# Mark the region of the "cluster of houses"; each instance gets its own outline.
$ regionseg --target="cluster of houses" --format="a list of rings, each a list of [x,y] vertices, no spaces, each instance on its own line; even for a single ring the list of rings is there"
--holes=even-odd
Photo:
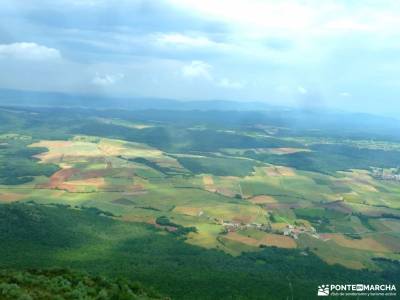
[[[250,228],[255,229],[262,231],[269,232],[273,232],[278,234],[282,234],[286,236],[289,236],[297,240],[300,234],[308,234],[315,238],[319,239],[320,237],[317,232],[315,228],[311,226],[306,226],[300,225],[300,226],[288,224],[286,226],[283,230],[273,230],[270,223],[264,224],[254,223],[244,224],[230,221],[230,222],[225,221],[218,219],[214,219],[217,223],[224,226],[226,232],[233,232],[241,230],[250,229]]]
[[[400,174],[394,173],[393,171],[389,171],[381,169],[376,168],[372,170],[372,175],[375,179],[382,180],[399,181],[400,183]]]
[[[400,181],[400,174],[398,170],[397,169],[397,173],[395,170],[385,170],[381,168],[374,168],[372,171],[372,176],[376,179],[381,180],[385,180]]]
[[[284,230],[282,235],[294,237],[292,238],[297,239],[298,239],[299,234],[305,233],[310,235],[318,239],[319,239],[319,236],[315,228],[311,226],[307,227],[303,226],[297,226],[288,224]]]
[[[239,230],[250,229],[256,229],[262,231],[271,231],[271,227],[270,224],[264,224],[254,223],[244,224],[236,222],[229,222],[217,219],[218,220],[214,220],[219,224],[224,226],[226,232],[234,232]]]

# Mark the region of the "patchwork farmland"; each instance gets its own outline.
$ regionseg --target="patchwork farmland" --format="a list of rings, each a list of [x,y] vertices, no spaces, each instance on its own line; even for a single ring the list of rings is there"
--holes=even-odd
[[[370,266],[374,253],[393,258],[398,255],[396,249],[385,244],[385,239],[377,238],[381,235],[391,235],[391,241],[400,239],[398,231],[387,231],[375,227],[368,216],[374,216],[375,220],[390,214],[397,218],[400,214],[394,207],[385,205],[394,200],[390,193],[381,192],[385,182],[377,181],[370,173],[360,170],[341,172],[339,177],[298,170],[293,168],[251,161],[254,166],[245,176],[217,175],[221,172],[228,175],[232,165],[220,166],[216,173],[192,173],[195,166],[190,163],[191,156],[185,156],[185,164],[190,166],[191,172],[180,163],[181,157],[141,143],[134,143],[121,140],[82,135],[73,137],[69,140],[43,140],[27,145],[28,149],[45,148],[43,152],[34,155],[39,164],[55,164],[59,169],[47,178],[40,177],[27,184],[13,186],[11,191],[7,191],[7,186],[3,186],[0,201],[6,203],[32,200],[38,203],[60,203],[82,207],[93,206],[109,212],[119,220],[138,222],[143,221],[153,223],[157,217],[166,216],[177,225],[196,228],[196,232],[187,236],[188,243],[206,247],[220,247],[229,253],[241,254],[240,248],[235,248],[237,243],[246,245],[247,251],[259,251],[260,246],[272,246],[280,248],[313,248],[302,240],[305,234],[322,243],[330,242],[332,247],[345,248],[368,253],[358,262],[358,266]],[[242,163],[237,156],[233,157],[220,153],[212,159]],[[329,263],[329,253],[318,250],[316,254]],[[192,156],[196,161],[196,166],[209,158],[203,156]],[[232,245],[223,244],[224,240],[235,241]],[[299,153],[296,151],[285,148],[286,153]],[[346,261],[334,261],[345,265]],[[356,205],[360,205],[360,210],[355,209]],[[36,197],[46,193],[46,197]]]

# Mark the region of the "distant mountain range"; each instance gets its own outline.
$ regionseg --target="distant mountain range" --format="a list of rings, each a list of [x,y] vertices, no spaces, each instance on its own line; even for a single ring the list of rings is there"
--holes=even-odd
[[[184,101],[172,99],[152,98],[122,98],[93,95],[83,95],[52,92],[25,91],[6,89],[0,89],[0,106],[8,106],[28,108],[32,108],[89,109],[113,111],[122,110],[129,114],[137,114],[141,111],[153,111],[168,110],[172,112],[167,115],[163,114],[163,118],[176,119],[193,119],[204,118],[217,120],[221,122],[226,121],[252,120],[252,123],[271,126],[288,127],[302,135],[307,131],[306,135],[317,134],[322,130],[334,131],[336,137],[345,137],[351,132],[351,138],[365,138],[366,134],[373,138],[380,138],[400,140],[400,120],[392,118],[360,113],[345,112],[325,109],[305,109],[274,106],[266,103],[258,102],[241,102],[222,100]],[[189,113],[189,111],[199,111],[196,113]],[[222,112],[230,112],[228,116]]]
[[[273,107],[265,103],[257,102],[242,102],[222,100],[192,101],[184,101],[172,99],[139,97],[128,98],[106,97],[98,95],[68,94],[69,93],[51,92],[27,91],[5,89],[0,89],[0,105],[36,106],[63,107],[77,107],[88,108],[105,109],[109,108],[116,109],[143,110],[149,109],[174,110],[268,110]]]

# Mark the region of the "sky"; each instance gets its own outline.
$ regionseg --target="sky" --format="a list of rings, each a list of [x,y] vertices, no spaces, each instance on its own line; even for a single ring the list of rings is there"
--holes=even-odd
[[[212,100],[259,101],[284,106],[329,108],[392,115],[400,114],[400,0],[355,1],[349,0],[110,0],[2,0],[0,11],[0,88],[97,94],[108,96],[169,98],[188,100]]]

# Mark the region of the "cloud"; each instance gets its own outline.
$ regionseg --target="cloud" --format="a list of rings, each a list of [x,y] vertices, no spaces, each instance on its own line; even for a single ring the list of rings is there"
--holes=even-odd
[[[27,60],[52,60],[61,58],[61,54],[57,49],[51,48],[34,43],[22,42],[17,43],[7,44],[0,44],[0,58],[3,57],[16,59]]]
[[[111,86],[124,79],[125,77],[125,75],[120,73],[116,74],[109,74],[101,75],[97,73],[95,77],[93,78],[92,83],[98,86],[107,87],[107,86]]]
[[[182,73],[184,77],[189,78],[201,78],[209,80],[212,80],[212,76],[210,72],[212,68],[212,66],[205,62],[196,60],[194,61],[193,61],[189,64],[182,67]]]
[[[196,0],[168,0],[173,4],[184,8],[193,10],[213,18],[218,18],[222,20],[236,25],[257,27],[261,30],[267,28],[277,28],[286,29],[303,28],[309,25],[312,19],[314,12],[307,6],[299,4],[293,1],[265,1],[255,0],[251,1],[245,0],[219,0],[221,1],[209,0],[198,1]]]
[[[245,84],[239,81],[235,81],[225,77],[220,78],[212,73],[213,67],[209,64],[203,61],[196,60],[191,62],[191,63],[182,67],[182,75],[186,78],[190,78],[203,79],[209,82],[211,88],[212,86],[226,89],[240,89],[244,88]]]
[[[339,20],[334,20],[325,24],[326,29],[336,30],[355,31],[368,31],[373,30],[374,26],[371,25],[373,24],[368,24],[355,21],[354,21],[350,19],[337,19]]]
[[[221,0],[217,1],[213,0],[166,0],[174,5],[197,13],[212,19],[218,19],[229,24],[236,29],[240,27],[245,28],[250,32],[267,33],[278,30],[293,33],[306,32],[316,32],[338,30],[360,31],[371,30],[386,30],[396,31],[400,23],[399,12],[400,7],[397,1],[390,0],[370,1],[344,1],[328,0],[324,1],[316,0],[301,1],[297,0]]]

